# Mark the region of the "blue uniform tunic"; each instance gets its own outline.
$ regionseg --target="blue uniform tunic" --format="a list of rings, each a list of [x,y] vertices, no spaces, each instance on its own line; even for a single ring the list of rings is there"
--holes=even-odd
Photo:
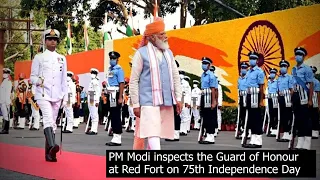
[[[115,65],[117,66],[111,67],[109,68],[108,81],[109,85],[112,86],[119,86],[120,83],[124,83],[124,73],[120,65]]]
[[[208,70],[209,71],[203,72],[203,73],[201,77],[201,87],[202,89],[213,88],[218,88],[217,80],[213,73],[212,72]]]

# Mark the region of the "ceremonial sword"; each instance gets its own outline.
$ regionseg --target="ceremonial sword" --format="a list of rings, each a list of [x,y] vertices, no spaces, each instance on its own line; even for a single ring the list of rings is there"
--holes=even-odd
[[[58,115],[56,119],[56,123],[60,118],[60,121],[63,115],[63,112],[64,108],[62,107],[63,105],[65,95],[64,95],[61,101],[60,107],[59,108]],[[62,133],[63,135],[62,130],[63,126],[61,126],[61,130],[60,143],[60,154],[62,154]]]

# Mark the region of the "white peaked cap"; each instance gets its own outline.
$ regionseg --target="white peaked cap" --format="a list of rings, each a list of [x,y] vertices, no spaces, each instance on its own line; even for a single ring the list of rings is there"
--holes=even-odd
[[[90,72],[94,71],[98,73],[100,72],[95,68],[91,68],[90,71]]]

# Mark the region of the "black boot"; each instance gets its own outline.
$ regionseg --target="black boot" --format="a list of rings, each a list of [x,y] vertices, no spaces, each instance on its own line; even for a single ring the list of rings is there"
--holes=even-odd
[[[1,134],[9,134],[9,121],[3,120],[3,128],[1,132],[0,133]]]
[[[46,161],[51,162],[57,162],[56,155],[56,154],[59,150],[59,146],[56,144],[55,143],[55,137],[53,132],[53,128],[51,127],[49,127],[44,129],[44,132],[46,140],[46,153],[45,157]]]

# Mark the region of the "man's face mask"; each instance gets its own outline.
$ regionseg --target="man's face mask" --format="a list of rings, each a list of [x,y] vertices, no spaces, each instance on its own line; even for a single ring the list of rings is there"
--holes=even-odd
[[[281,67],[280,70],[281,75],[282,74],[286,74],[287,72],[287,67]]]
[[[9,74],[5,73],[4,72],[3,77],[5,79],[9,77]]]
[[[202,67],[203,71],[209,70],[208,69],[208,64],[202,64]]]
[[[91,79],[92,79],[96,78],[96,74],[91,74]]]
[[[197,84],[194,84],[193,86],[194,88],[198,87]]]
[[[241,75],[246,75],[247,71],[246,69],[241,69]]]
[[[271,73],[270,76],[271,79],[274,79],[275,78],[275,74],[273,73]]]
[[[116,65],[117,64],[117,60],[115,59],[110,59],[110,64],[112,67]]]
[[[69,82],[73,79],[69,76],[67,78],[68,83]]]
[[[302,63],[303,61],[303,56],[301,55],[297,55],[296,54],[295,59],[297,63]]]
[[[252,67],[256,66],[257,62],[257,60],[255,59],[250,59],[249,62],[250,66]]]
[[[184,79],[184,75],[180,74],[179,76],[181,81],[182,80]]]

